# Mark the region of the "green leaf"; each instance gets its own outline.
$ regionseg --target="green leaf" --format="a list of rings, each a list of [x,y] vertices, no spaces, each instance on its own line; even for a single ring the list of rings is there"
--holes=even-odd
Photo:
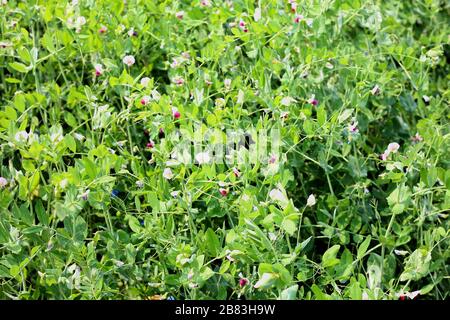
[[[371,236],[369,235],[359,247],[357,253],[357,258],[358,260],[362,258],[364,255],[366,253],[371,241]]]
[[[294,286],[289,287],[281,292],[280,296],[280,300],[296,300],[297,296],[298,289],[298,285],[292,285]]]
[[[64,138],[65,143],[66,145],[72,152],[76,152],[76,142],[72,135],[66,135]]]
[[[281,228],[285,231],[291,236],[293,236],[296,230],[297,230],[295,222],[289,219],[285,218],[282,222],[281,224]]]
[[[335,245],[326,250],[327,251],[323,254],[322,261],[322,266],[325,268],[333,266],[339,263],[339,259],[336,258],[336,256],[340,248],[340,245]]]
[[[427,275],[428,274],[431,258],[431,254],[428,250],[424,249],[417,249],[406,259],[404,271],[400,276],[400,281],[414,280],[418,280]]]
[[[21,63],[15,62],[11,63],[9,63],[9,66],[15,70],[19,72],[24,73],[28,72],[30,69],[30,67],[28,67],[25,65]]]
[[[214,231],[210,228],[206,231],[205,235],[205,239],[207,248],[210,254],[214,257],[218,255],[221,249],[220,242],[217,236]]]
[[[324,106],[322,106],[317,109],[317,120],[320,126],[324,125],[326,123],[327,119],[327,114],[326,110]]]
[[[18,265],[14,265],[10,267],[10,275],[15,278],[20,274],[20,270],[21,271],[19,266]]]
[[[142,230],[142,228],[139,222],[139,221],[136,217],[129,215],[127,216],[128,220],[128,223],[130,227],[133,232],[138,233]]]

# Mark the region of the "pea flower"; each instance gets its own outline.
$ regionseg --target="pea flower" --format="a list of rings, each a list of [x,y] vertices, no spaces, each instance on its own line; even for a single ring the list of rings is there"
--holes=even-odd
[[[310,99],[308,100],[308,104],[309,103],[314,106],[317,106],[318,105],[318,101],[319,100],[315,99],[315,95],[312,95]]]
[[[295,102],[295,99],[291,97],[287,96],[288,97],[283,97],[280,103],[282,103],[280,104],[284,106],[288,106],[293,102]]]
[[[248,32],[248,29],[246,27],[246,23],[242,20],[240,20],[239,25],[238,23],[240,29],[244,31],[244,32]]]
[[[215,106],[218,107],[222,107],[224,106],[226,102],[225,103],[225,99],[221,98],[217,98],[215,101]]]
[[[10,42],[4,41],[0,41],[0,48],[3,49],[8,48],[6,47],[11,47],[12,45],[12,43]]]
[[[26,142],[29,136],[27,132],[25,131],[20,131],[18,132],[17,132],[15,136],[15,140],[19,142]]]
[[[416,133],[413,137],[411,137],[412,142],[417,143],[423,141],[422,135],[421,137],[419,134],[420,133]]]
[[[219,188],[219,192],[223,197],[224,195],[224,197],[228,195],[229,191],[227,189],[223,188]]]
[[[190,52],[184,51],[186,52],[182,52],[182,54],[181,54],[183,58],[188,59],[192,58],[191,57],[189,53]]]
[[[257,7],[259,8],[256,8],[254,14],[254,18],[255,22],[258,22],[261,18],[261,8]]]
[[[173,174],[173,173],[170,168],[165,168],[163,172],[163,177],[168,180],[172,179],[174,175]]]
[[[84,25],[85,23],[86,25],[86,20],[84,16],[79,16],[76,20],[76,24],[80,26]]]
[[[143,189],[144,183],[144,182],[140,180],[136,181],[136,184],[137,188],[141,189],[142,187]]]
[[[297,3],[295,2],[291,2],[291,9],[292,13],[295,13],[297,10]]]
[[[235,177],[239,178],[241,174],[239,170],[236,168],[231,169],[233,170],[233,175],[234,173]]]
[[[146,145],[147,148],[150,149],[154,147],[154,141],[152,140],[150,140]]]
[[[231,79],[228,79],[228,78],[224,80],[224,85],[226,89],[230,89],[231,85]]]
[[[273,189],[269,192],[269,196],[271,199],[271,200],[279,202],[286,204],[288,203],[288,199],[287,198],[280,189],[276,188],[274,189]]]
[[[140,101],[141,105],[147,105],[150,101],[150,97],[148,96],[143,96]]]
[[[307,206],[311,207],[315,205],[316,203],[316,199],[314,195],[315,194],[310,194],[307,200]]]
[[[162,128],[160,128],[158,134],[159,139],[161,139],[165,137],[164,129]]]
[[[396,153],[400,147],[401,146],[397,143],[395,142],[388,144],[387,150],[391,153]]]
[[[5,188],[8,183],[7,179],[3,178],[5,177],[0,177],[0,188]]]
[[[94,67],[95,71],[95,75],[98,76],[102,75],[104,71],[103,68],[104,67],[100,64],[95,64]]]
[[[371,94],[374,95],[378,95],[380,92],[380,87],[377,85],[375,85],[371,90]]]
[[[355,133],[358,132],[358,126],[357,128],[358,123],[359,122],[355,121],[351,123],[350,123],[348,127],[349,132]]]
[[[130,29],[127,33],[130,37],[135,36],[137,36],[137,32],[133,29],[135,28],[130,28]]]
[[[105,26],[101,26],[98,32],[101,34],[103,34],[107,32],[107,27]]]
[[[181,114],[176,107],[172,107],[172,115],[174,119],[179,119],[181,116]]]
[[[85,201],[89,200],[88,199],[88,198],[90,191],[88,188],[85,192],[80,195],[80,198]]]
[[[290,113],[286,111],[282,111],[280,114],[280,118],[283,119],[287,119],[289,114]]]
[[[178,13],[177,11],[175,15],[177,19],[182,20],[184,17],[185,12],[183,11],[179,11]]]
[[[179,86],[183,85],[184,83],[184,79],[180,77],[178,77],[174,79],[174,83]]]
[[[179,63],[177,59],[175,57],[174,59],[173,57],[172,62],[170,65],[171,68],[175,68],[179,66]]]
[[[151,79],[149,77],[145,77],[140,80],[140,83],[143,87],[147,87]]]
[[[295,15],[294,20],[294,22],[298,24],[299,23],[304,19],[304,16],[302,15]]]
[[[201,0],[200,4],[202,5],[200,6],[209,7],[211,5],[209,0]]]
[[[277,159],[276,155],[271,155],[271,156],[268,161],[270,163],[268,164],[273,164],[275,163]]]
[[[196,160],[199,165],[207,164],[209,163],[211,159],[208,152],[199,152],[195,157]]]
[[[134,63],[135,65],[135,60],[134,56],[130,55],[126,55],[123,59],[123,63],[127,65],[129,67],[131,67]]]
[[[239,281],[239,285],[242,287],[246,286],[249,282],[249,280],[247,278],[243,277],[242,273],[239,274],[240,278]]]
[[[393,142],[389,144],[387,148],[384,152],[380,157],[383,161],[387,160],[387,159],[391,153],[396,153],[400,147],[399,143]]]

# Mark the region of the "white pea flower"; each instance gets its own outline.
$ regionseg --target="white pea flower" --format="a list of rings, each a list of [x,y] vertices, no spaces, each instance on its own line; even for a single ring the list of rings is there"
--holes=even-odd
[[[199,165],[201,165],[209,163],[210,161],[211,160],[208,152],[199,152],[195,157],[196,160]]]
[[[254,15],[254,19],[256,22],[260,20],[261,18],[261,7],[260,9],[259,7],[255,9]]]
[[[5,188],[8,183],[7,179],[3,178],[5,177],[0,177],[0,188]]]
[[[128,55],[123,58],[123,63],[127,65],[129,67],[130,67],[135,63],[135,59],[134,56],[130,55]]]
[[[27,141],[29,136],[27,132],[25,131],[21,131],[17,132],[15,136],[15,140],[19,142],[25,142]]]
[[[149,77],[145,77],[140,80],[140,84],[145,87],[147,87],[151,79]]]
[[[316,199],[314,195],[315,194],[310,194],[307,200],[307,206],[311,207],[315,205],[316,203]]]
[[[163,172],[163,177],[168,180],[172,179],[174,175],[173,174],[172,170],[169,168],[165,168]]]

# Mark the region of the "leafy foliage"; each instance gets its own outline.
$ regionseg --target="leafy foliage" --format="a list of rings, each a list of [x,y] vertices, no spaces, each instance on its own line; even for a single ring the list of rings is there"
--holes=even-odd
[[[7,0],[0,5],[0,271],[0,299],[147,299],[151,297],[194,299],[392,299],[418,291],[423,299],[447,299],[449,290],[448,214],[450,209],[449,90],[448,2],[440,0],[403,1],[318,0],[290,2],[278,0],[192,1],[179,0],[75,1]],[[282,139],[280,156],[254,165],[243,162],[236,169],[225,164],[171,165],[173,151],[180,146],[180,136],[195,138],[198,127],[215,130],[211,142],[229,129],[247,133],[254,129],[279,129]]]

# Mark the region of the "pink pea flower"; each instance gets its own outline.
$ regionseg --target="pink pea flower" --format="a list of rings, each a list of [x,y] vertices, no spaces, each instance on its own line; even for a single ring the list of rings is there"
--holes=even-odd
[[[173,107],[172,110],[172,115],[174,119],[179,119],[181,116],[181,114],[176,107]]]
[[[239,178],[241,174],[239,170],[237,168],[233,168],[233,173],[235,176],[235,177]]]
[[[353,122],[349,125],[348,130],[353,133],[359,132],[358,131],[358,126],[357,128],[358,122]]]
[[[188,59],[192,58],[191,57],[189,53],[190,52],[185,51],[187,52],[182,52],[182,54],[181,54],[183,58]]]
[[[174,79],[174,83],[179,86],[182,86],[184,83],[184,79],[180,77],[178,77]]]
[[[147,105],[149,103],[150,99],[150,97],[148,96],[143,96],[140,101],[141,104],[143,105]]]
[[[239,285],[242,287],[246,286],[249,282],[250,281],[246,278],[241,278],[239,281]]]
[[[396,153],[400,147],[400,145],[398,143],[394,142],[388,145],[387,149],[389,152],[390,153]]]
[[[274,164],[275,163],[277,158],[276,157],[275,155],[271,155],[271,156],[268,161],[270,164]]]
[[[309,103],[314,106],[317,106],[318,105],[318,101],[319,100],[315,99],[315,95],[312,95],[310,99],[308,100],[308,104]]]
[[[105,26],[101,26],[99,30],[97,31],[101,34],[103,34],[107,32],[107,27]]]
[[[146,146],[148,149],[152,149],[154,146],[154,142],[155,141],[151,140],[146,144]]]
[[[224,196],[227,196],[228,192],[228,190],[224,188],[219,188],[219,192],[222,196],[226,197]]]
[[[240,20],[239,25],[238,23],[240,29],[244,31],[244,32],[248,32],[248,30],[246,26],[246,23],[242,20]]]
[[[103,68],[104,67],[100,64],[95,64],[94,67],[95,71],[95,75],[98,76],[102,75],[104,71]]]
[[[417,143],[423,141],[422,135],[421,137],[419,134],[420,133],[416,133],[413,137],[411,137],[412,142]]]
[[[179,11],[178,13],[177,11],[175,15],[177,19],[182,20],[184,17],[185,12],[183,11]]]
[[[211,5],[209,0],[201,0],[200,4],[202,5],[200,6],[209,7]]]
[[[304,19],[304,16],[302,15],[295,15],[294,22],[298,24],[299,23]]]
[[[179,63],[177,59],[173,58],[172,61],[172,63],[170,65],[171,68],[175,68],[179,66]]]
[[[297,3],[295,2],[291,2],[291,12],[294,13],[297,11]]]

